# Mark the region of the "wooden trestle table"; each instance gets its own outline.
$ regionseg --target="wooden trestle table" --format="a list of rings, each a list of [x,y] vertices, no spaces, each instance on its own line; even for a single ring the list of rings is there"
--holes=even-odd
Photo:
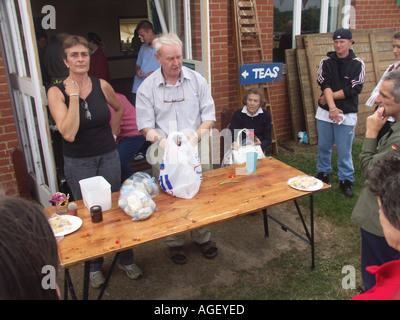
[[[145,221],[133,221],[118,205],[119,192],[112,193],[112,209],[103,212],[103,223],[92,223],[90,213],[81,200],[76,202],[78,206],[78,215],[83,221],[82,226],[76,231],[65,236],[58,244],[58,251],[61,266],[65,272],[64,298],[68,298],[68,288],[74,300],[76,296],[68,269],[80,263],[85,262],[84,274],[83,293],[83,299],[88,299],[89,281],[89,270],[90,260],[111,254],[116,254],[106,278],[106,282],[98,298],[101,299],[120,252],[134,247],[199,228],[220,223],[230,219],[263,210],[265,236],[269,236],[268,227],[268,217],[282,226],[283,230],[291,232],[311,246],[311,267],[314,268],[314,236],[313,193],[328,190],[329,185],[323,184],[322,189],[313,192],[301,191],[292,188],[286,183],[289,179],[304,173],[271,157],[258,160],[256,173],[244,174],[246,164],[236,165],[203,172],[203,180],[198,194],[192,199],[175,198],[162,191],[153,199],[158,209]],[[305,235],[300,234],[282,223],[276,217],[272,217],[266,212],[268,208],[291,200],[294,202],[304,229]],[[296,200],[306,196],[310,196],[310,221],[307,225]],[[55,207],[50,207],[45,209],[49,217],[55,212]]]

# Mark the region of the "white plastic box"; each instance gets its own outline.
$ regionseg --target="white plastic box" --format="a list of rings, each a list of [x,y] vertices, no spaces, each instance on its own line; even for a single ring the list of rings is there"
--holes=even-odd
[[[90,210],[90,207],[97,205],[101,206],[103,212],[111,209],[111,186],[104,177],[100,176],[95,176],[90,178],[84,179],[79,181],[80,186],[83,200],[86,207]]]

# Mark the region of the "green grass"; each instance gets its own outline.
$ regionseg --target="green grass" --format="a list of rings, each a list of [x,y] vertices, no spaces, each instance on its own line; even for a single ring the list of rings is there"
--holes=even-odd
[[[364,183],[359,167],[359,157],[362,146],[362,139],[357,138],[353,146],[353,158],[355,170],[355,182],[353,186],[354,198],[350,199],[344,196],[338,187],[339,183],[337,176],[337,154],[335,149],[332,156],[333,171],[330,176],[331,189],[322,193],[317,193],[314,197],[314,211],[316,220],[322,220],[333,226],[334,238],[332,243],[316,243],[316,268],[311,271],[309,259],[304,259],[304,252],[300,252],[294,249],[283,254],[269,263],[267,267],[243,272],[238,283],[230,287],[218,288],[214,299],[251,300],[347,300],[358,293],[356,289],[342,289],[342,282],[343,277],[342,268],[347,265],[353,266],[356,270],[356,287],[361,283],[360,264],[360,239],[359,228],[350,219],[351,215]],[[309,175],[316,176],[317,148],[305,145],[301,152],[290,152],[281,148],[277,159],[298,169]],[[304,198],[298,202],[305,213],[309,205],[308,198]]]
[[[341,226],[349,222],[349,217],[362,189],[364,182],[359,167],[359,157],[362,146],[362,141],[358,138],[353,145],[353,161],[355,169],[355,173],[354,175],[355,181],[352,187],[355,196],[351,199],[343,196],[343,194],[338,187],[339,183],[337,173],[337,153],[334,148],[332,155],[332,172],[330,176],[330,183],[332,187],[328,192],[315,195],[315,212],[320,215],[328,218],[335,224]],[[317,152],[315,147],[309,151],[305,147],[305,152],[300,154],[298,153],[292,153],[282,152],[275,158],[310,175],[315,176],[316,174]],[[299,202],[304,205],[308,204],[308,199],[303,199]]]

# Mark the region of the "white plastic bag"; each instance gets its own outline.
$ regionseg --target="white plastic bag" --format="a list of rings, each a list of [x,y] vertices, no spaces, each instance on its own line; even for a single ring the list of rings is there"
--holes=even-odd
[[[257,152],[258,156],[257,160],[258,159],[266,158],[265,157],[265,155],[262,150],[260,145],[254,145],[254,142],[249,145],[242,145],[242,141],[241,137],[243,132],[249,137],[249,130],[247,129],[243,129],[238,132],[238,134],[236,140],[237,145],[241,147],[237,150],[228,150],[224,157],[223,161],[221,165],[222,166],[232,165],[237,164],[241,164],[246,162],[246,153],[249,152]]]
[[[190,199],[194,197],[198,193],[202,180],[202,171],[199,153],[198,152],[197,146],[194,146],[189,142],[184,134],[180,132],[174,132],[169,135],[167,139],[163,160],[160,168],[159,185],[165,192],[173,196],[181,198]],[[180,143],[178,146],[176,139],[180,139]]]
[[[118,202],[118,206],[128,215],[132,217],[132,221],[144,220],[150,217],[152,213],[156,210],[156,205],[152,198],[158,195],[159,191],[158,187],[153,178],[148,174],[144,172],[138,172],[134,174],[124,182],[120,190],[120,194]]]

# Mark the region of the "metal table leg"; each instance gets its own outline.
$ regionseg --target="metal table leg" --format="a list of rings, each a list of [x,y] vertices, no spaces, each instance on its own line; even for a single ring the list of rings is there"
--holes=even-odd
[[[311,246],[311,268],[315,270],[315,254],[314,231],[314,215],[313,200],[313,196],[311,193],[310,198],[310,232],[305,222],[303,215],[299,206],[296,200],[293,201],[295,205],[299,216],[301,220],[305,233],[305,237],[294,230],[290,228],[275,218],[268,214],[266,209],[263,210],[263,215],[265,236],[267,237],[269,236],[268,223],[268,218],[272,220],[281,226],[282,230],[291,232],[293,234],[297,237]]]
[[[77,300],[76,294],[74,288],[68,268],[65,268],[64,275],[64,300],[68,300],[68,290],[70,291],[72,300]]]
[[[108,272],[106,277],[105,282],[102,287],[101,291],[98,297],[98,300],[102,300],[101,299],[104,293],[109,281],[111,277],[111,275],[115,267],[115,265],[118,260],[120,253],[121,252],[117,252],[113,260],[110,268]]]
[[[89,290],[89,285],[90,267],[90,261],[86,261],[84,264],[84,271],[83,288],[83,295],[82,299],[84,300],[88,300]]]

